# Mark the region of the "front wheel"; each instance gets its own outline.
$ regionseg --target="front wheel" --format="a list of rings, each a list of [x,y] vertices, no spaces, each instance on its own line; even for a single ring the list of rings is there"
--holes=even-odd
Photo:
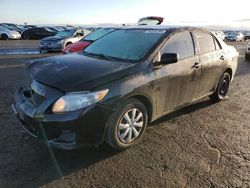
[[[111,117],[106,133],[106,137],[105,139],[107,144],[117,150],[124,150],[138,143],[142,137],[145,131],[147,125],[148,117],[146,107],[139,100],[135,99],[129,99],[119,106]]]
[[[227,72],[225,72],[221,78],[217,87],[215,93],[213,93],[210,97],[210,99],[214,102],[218,102],[222,100],[225,100],[228,92],[231,79],[230,74]]]
[[[6,34],[2,34],[1,37],[2,40],[8,40],[8,35]]]

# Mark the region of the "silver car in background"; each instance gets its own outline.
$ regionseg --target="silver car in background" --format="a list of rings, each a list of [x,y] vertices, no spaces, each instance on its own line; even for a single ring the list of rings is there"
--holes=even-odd
[[[21,37],[20,33],[16,32],[18,31],[8,29],[2,26],[0,26],[0,38],[1,40],[16,39],[20,39]]]

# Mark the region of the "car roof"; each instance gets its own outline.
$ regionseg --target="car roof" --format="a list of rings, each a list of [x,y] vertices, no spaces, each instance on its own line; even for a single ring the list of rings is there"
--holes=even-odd
[[[159,29],[164,30],[170,30],[168,29],[174,30],[187,29],[196,30],[194,29],[204,30],[208,31],[209,30],[199,27],[184,26],[178,25],[152,25],[154,26],[147,25],[143,25],[139,26],[138,25],[134,26],[127,26],[123,28],[130,29],[142,29],[149,30],[153,29],[154,31],[154,29],[159,30]]]
[[[151,26],[147,25],[143,25],[139,26],[137,25],[135,26],[125,26],[124,29],[134,29],[151,30],[166,30],[166,33],[171,33],[183,30],[198,30],[211,33],[211,31],[207,29],[200,27],[183,26],[181,25],[155,25]],[[122,27],[121,29],[123,29]]]
[[[120,29],[127,28],[125,26],[101,26],[97,29]]]

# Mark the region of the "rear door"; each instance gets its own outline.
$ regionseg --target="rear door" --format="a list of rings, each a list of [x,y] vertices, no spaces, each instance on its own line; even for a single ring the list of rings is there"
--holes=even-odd
[[[36,35],[37,39],[41,39],[46,37],[49,36],[49,32],[44,28],[36,28]]]
[[[223,72],[226,68],[227,64],[225,54],[220,44],[216,38],[210,33],[205,31],[196,30],[195,32],[194,30],[194,37],[197,48],[197,50],[199,54],[199,61],[201,64],[202,70],[202,74],[200,82],[198,92],[199,90],[199,97],[202,97],[214,91],[217,84]]]
[[[177,53],[179,56],[179,61],[176,63],[170,64],[163,66],[156,71],[156,85],[158,86],[157,93],[157,114],[160,115],[166,113],[166,112],[191,101],[196,99],[197,95],[198,84],[200,79],[201,73],[201,69],[199,65],[199,57],[195,53],[194,42],[190,31],[181,31],[173,35],[168,39],[163,47],[160,51],[160,54],[167,53]]]
[[[41,38],[40,29],[41,28],[33,28],[31,29],[30,30],[30,34],[31,32],[32,39],[40,39]]]

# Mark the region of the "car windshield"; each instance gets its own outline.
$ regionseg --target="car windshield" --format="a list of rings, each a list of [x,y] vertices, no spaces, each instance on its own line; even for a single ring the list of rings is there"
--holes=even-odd
[[[22,30],[25,28],[21,25],[17,25],[18,28]]]
[[[236,36],[238,34],[234,32],[230,32],[229,34],[228,32],[228,36]]]
[[[17,29],[14,25],[8,24],[2,24],[2,26],[10,30],[14,30]]]
[[[96,41],[86,48],[83,52],[83,54],[88,55],[98,56],[102,58],[110,58],[127,61],[134,61],[132,62],[138,61],[145,57],[146,55],[151,49],[158,41],[162,37],[166,30],[156,30],[134,29],[129,29],[127,30],[117,30],[111,33]]]
[[[63,37],[68,37],[73,36],[73,35],[75,32],[75,30],[65,30],[60,32],[59,32],[54,36]]]
[[[87,40],[91,41],[95,41],[100,38],[111,32],[115,30],[116,29],[106,28],[101,28],[103,29],[98,29],[98,30],[88,35],[80,41],[84,41]]]
[[[44,29],[50,32],[53,32],[50,28],[46,27],[44,27]]]
[[[51,27],[47,27],[50,31],[54,32],[58,32],[59,31],[55,28]]]

